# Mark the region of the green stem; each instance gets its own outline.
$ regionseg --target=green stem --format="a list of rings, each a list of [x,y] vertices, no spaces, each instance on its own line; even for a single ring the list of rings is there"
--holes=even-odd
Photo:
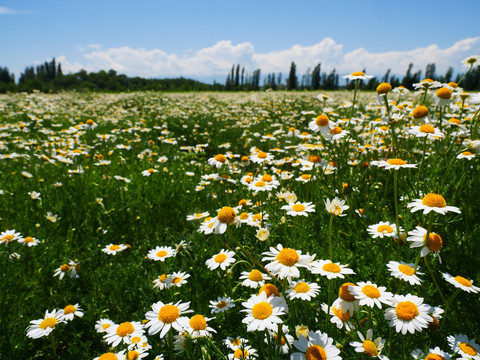
[[[444,324],[446,321],[448,310],[450,309],[450,305],[452,304],[454,300],[462,290],[460,288],[455,291],[455,292],[450,298],[447,303],[445,311],[443,315],[443,320],[440,326],[440,330],[443,328]]]
[[[328,236],[329,240],[329,249],[330,259],[333,263],[333,246],[332,235],[333,221],[334,215],[332,214],[330,218],[329,225],[329,232]]]
[[[53,357],[54,359],[58,359],[58,356],[56,352],[56,348],[54,336],[52,331],[49,336],[52,349]]]
[[[396,228],[396,232],[398,237],[397,242],[397,249],[400,245],[400,238],[401,234],[400,227],[400,221],[398,213],[398,170],[394,170],[394,200],[395,210]]]
[[[356,102],[356,97],[359,84],[360,80],[358,79],[356,79],[355,82],[355,86],[354,95],[351,112],[350,111],[349,123],[348,128],[349,126],[349,130],[352,134],[352,128],[351,121],[353,116],[355,104]]]
[[[468,70],[462,77],[457,84],[458,87],[468,73],[472,70],[473,66],[473,63]]]
[[[170,359],[173,360],[174,358],[174,354],[173,337],[173,327],[171,327],[169,332],[168,333],[168,344],[170,356]]]
[[[445,305],[448,305],[446,300],[439,286],[437,281],[429,264],[427,260],[427,257],[424,257],[424,261],[428,271],[429,271],[431,277],[437,290],[441,297]]]

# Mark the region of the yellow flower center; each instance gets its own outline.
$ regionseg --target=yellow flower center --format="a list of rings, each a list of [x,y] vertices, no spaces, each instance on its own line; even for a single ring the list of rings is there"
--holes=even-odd
[[[463,352],[471,356],[473,356],[477,355],[477,350],[471,345],[469,343],[461,342],[458,346]]]
[[[443,196],[439,195],[440,194],[428,193],[422,200],[422,204],[429,207],[435,207],[442,208],[446,206],[446,202]]]
[[[473,155],[474,154],[468,151],[463,152],[461,154],[465,156]]]
[[[294,290],[295,292],[300,293],[308,293],[306,292],[310,291],[310,287],[307,283],[303,282],[299,282],[299,283],[295,285]]]
[[[167,279],[169,279],[169,276],[165,274],[163,274],[159,276],[159,281],[162,282],[163,282]]]
[[[419,129],[420,132],[425,133],[434,134],[435,130],[436,129],[432,126],[427,124],[424,124],[420,126]]]
[[[380,293],[380,292],[375,286],[371,285],[365,285],[362,289],[362,293],[366,295],[367,297],[372,298],[379,298],[381,294]]]
[[[308,347],[306,351],[305,358],[307,360],[327,360],[327,356],[326,352],[323,347],[322,347],[318,345],[313,345]]]
[[[247,177],[243,180],[247,183],[251,183],[253,179],[251,177]]]
[[[172,283],[177,284],[181,282],[182,278],[180,277],[175,277],[172,281]]]
[[[222,253],[217,255],[216,255],[214,259],[214,261],[218,263],[222,263],[227,259],[227,255]]]
[[[227,302],[223,301],[220,301],[217,305],[216,304],[217,308],[222,309],[227,306]]]
[[[180,317],[180,313],[178,307],[177,307],[173,305],[164,305],[160,310],[157,318],[165,324],[170,324],[174,322]]]
[[[392,90],[392,86],[388,83],[382,83],[378,85],[376,89],[378,95],[379,94],[385,94]]]
[[[109,323],[106,323],[102,325],[102,328],[105,330],[111,326]]]
[[[111,245],[109,248],[110,250],[115,251],[120,249],[120,246],[118,245]]]
[[[129,322],[124,322],[119,325],[115,333],[121,337],[124,337],[134,332],[134,326]]]
[[[14,239],[14,235],[5,235],[1,240],[5,242],[10,242]]]
[[[164,250],[161,250],[157,252],[156,255],[156,256],[160,257],[164,257],[168,255],[168,252]]]
[[[226,157],[222,154],[218,154],[213,158],[217,161],[221,163],[225,163],[227,161]]]
[[[310,180],[311,176],[312,175],[306,174],[302,174],[301,177],[303,180]]]
[[[271,175],[267,174],[266,174],[262,176],[261,180],[265,182],[272,182],[273,180]]]
[[[347,312],[343,312],[341,308],[337,309],[334,305],[331,309],[334,314],[343,322],[348,322],[350,319],[350,314],[347,310]]]
[[[267,298],[271,296],[272,294],[277,297],[278,296],[280,296],[280,294],[276,286],[268,283],[266,284],[260,288],[259,293],[264,292],[266,293]]]
[[[351,294],[348,288],[348,286],[355,286],[355,284],[353,283],[348,282],[341,285],[341,286],[339,290],[339,296],[342,300],[350,302],[352,302],[356,300],[355,296]]]
[[[244,220],[248,219],[249,215],[247,212],[242,212],[239,216],[240,219],[243,220]]]
[[[266,152],[259,152],[257,155],[258,158],[262,159],[266,159],[268,155]]]
[[[152,168],[151,168],[147,170],[149,174],[150,172],[150,174],[154,173],[154,169]]]
[[[53,317],[49,317],[49,318],[44,319],[39,325],[40,328],[45,330],[47,328],[54,328],[57,322],[57,319]]]
[[[377,231],[381,233],[391,233],[393,232],[393,228],[389,225],[381,225],[377,227]]]
[[[452,94],[451,90],[447,88],[443,87],[439,89],[438,89],[436,93],[436,96],[443,99],[447,99],[447,100],[451,98]]]
[[[274,341],[277,345],[279,342],[281,346],[285,345],[286,344],[286,340],[283,336],[279,339],[277,334],[275,334],[274,337]]]
[[[337,126],[332,129],[330,129],[330,133],[334,135],[342,133],[342,128]]]
[[[295,265],[299,258],[299,256],[296,250],[288,248],[283,248],[279,253],[276,258],[280,263],[286,266],[291,266]]]
[[[242,162],[248,162],[249,160],[250,159],[246,156],[242,156],[241,159]]]
[[[378,355],[378,351],[377,347],[374,342],[373,342],[369,340],[365,340],[363,343],[364,352],[368,355],[372,357],[376,356]]]
[[[94,121],[92,119],[88,119],[86,122],[86,124],[90,126],[94,125]]]
[[[431,233],[430,232],[428,242],[427,240],[426,245],[430,251],[435,252],[439,251],[442,248],[443,242],[442,238],[437,234],[435,233]],[[424,236],[424,241],[426,238],[426,233]]]
[[[328,116],[324,115],[320,115],[316,118],[315,123],[316,125],[320,127],[324,127],[328,125],[329,124],[329,120]]]
[[[234,354],[234,358],[239,359],[244,359],[248,358],[249,354],[247,350],[243,350],[239,348],[235,350]]]
[[[350,75],[353,76],[365,76],[365,73],[361,71],[357,72],[354,72]]]
[[[317,155],[311,154],[310,156],[309,154],[308,161],[315,163],[320,163],[321,161],[321,157]]]
[[[217,217],[220,222],[229,224],[233,222],[236,216],[236,214],[233,208],[229,207],[222,207],[224,208],[220,209],[217,215]]]
[[[140,342],[141,340],[141,338],[137,336],[131,338],[131,343],[136,344]]]
[[[422,105],[420,106],[415,107],[412,113],[413,117],[416,119],[422,118],[428,115],[428,108]]]
[[[254,184],[256,188],[257,187],[265,187],[266,185],[266,183],[262,181],[259,181]]]
[[[459,283],[464,286],[469,287],[473,286],[472,285],[472,282],[463,277],[459,276],[456,276],[454,279]]]
[[[437,354],[431,353],[429,353],[425,358],[425,360],[445,360],[445,358],[444,357]]]
[[[305,210],[307,208],[304,205],[300,204],[296,204],[292,206],[292,209],[296,212],[301,212]]]
[[[189,322],[190,326],[194,331],[205,330],[207,325],[205,317],[199,314],[197,314],[192,317]]]
[[[404,264],[400,264],[398,267],[398,270],[404,274],[410,276],[412,276],[414,273],[414,269],[408,265]]]
[[[272,305],[267,302],[262,302],[254,305],[252,309],[252,314],[255,319],[257,319],[262,320],[267,318],[272,314],[273,310]]]
[[[335,273],[340,273],[341,271],[341,267],[338,265],[334,263],[325,263],[322,268],[326,271],[328,272]]]
[[[24,242],[27,243],[33,243],[34,241],[35,240],[31,237],[25,237]]]
[[[251,271],[248,276],[248,279],[252,281],[258,282],[263,280],[263,276],[261,272],[258,270],[255,269]]]
[[[417,306],[412,302],[408,301],[403,301],[405,302],[399,302],[396,307],[396,313],[398,318],[402,320],[409,321],[415,318],[419,313]]]
[[[64,308],[64,313],[65,315],[73,313],[75,313],[76,309],[73,305],[69,305]]]
[[[238,204],[240,206],[246,205],[247,204],[247,200],[245,199],[243,199],[239,201]]]
[[[461,121],[460,120],[455,118],[451,118],[449,121],[450,123],[458,125],[461,125]]]
[[[63,264],[60,268],[60,269],[62,272],[66,272],[70,270],[70,266],[66,264]]]
[[[109,352],[104,354],[99,357],[99,360],[118,360],[118,357],[113,353]]]
[[[387,163],[390,165],[405,165],[406,163],[405,161],[401,159],[396,158],[394,159],[389,159]]]

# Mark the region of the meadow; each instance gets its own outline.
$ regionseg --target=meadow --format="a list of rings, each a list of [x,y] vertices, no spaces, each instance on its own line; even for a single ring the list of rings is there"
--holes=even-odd
[[[331,92],[147,93],[98,94],[69,92],[53,95],[38,93],[0,95],[0,316],[0,359],[329,359],[480,359],[480,277],[479,94],[464,93],[460,86],[425,80],[413,91],[381,84],[376,92],[344,91]],[[353,82],[363,81],[362,73],[353,73]]]

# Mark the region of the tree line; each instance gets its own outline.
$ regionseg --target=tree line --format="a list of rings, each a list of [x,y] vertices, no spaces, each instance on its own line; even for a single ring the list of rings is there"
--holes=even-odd
[[[244,66],[233,64],[231,70],[227,75],[225,84],[207,84],[194,80],[181,77],[172,79],[148,79],[140,77],[129,77],[118,73],[114,70],[94,72],[82,70],[75,73],[63,74],[61,64],[56,62],[55,58],[40,65],[28,67],[21,73],[17,84],[14,76],[7,67],[0,67],[0,93],[11,92],[30,92],[37,90],[44,92],[56,92],[68,90],[81,91],[111,91],[115,92],[128,91],[227,91],[272,90],[321,90],[354,89],[355,81],[344,81],[334,69],[327,73],[321,71],[321,62],[312,68],[307,69],[305,73],[297,76],[296,64],[292,61],[288,75],[284,78],[282,73],[268,73],[262,76],[260,68],[250,72],[246,71]],[[388,82],[394,87],[401,85],[409,89],[424,78],[428,78],[445,83],[452,81],[458,82],[463,74],[454,74],[454,69],[450,66],[444,75],[437,75],[435,63],[429,63],[426,67],[423,78],[421,70],[413,71],[414,64],[410,63],[403,77],[392,75],[389,68],[383,77],[374,77],[368,81],[359,83],[359,90],[375,90],[378,84],[382,82]],[[464,78],[461,85],[465,90],[480,90],[480,67],[476,66]]]

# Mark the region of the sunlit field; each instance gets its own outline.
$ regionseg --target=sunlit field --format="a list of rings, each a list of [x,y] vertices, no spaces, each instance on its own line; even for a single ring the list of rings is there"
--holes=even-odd
[[[480,359],[480,185],[479,94],[463,93],[462,88],[426,80],[413,91],[381,84],[376,92],[254,92],[236,93],[14,94],[0,96],[0,274],[0,354],[3,359],[299,359],[315,360],[362,359]],[[363,82],[363,73],[354,73],[351,81]]]

